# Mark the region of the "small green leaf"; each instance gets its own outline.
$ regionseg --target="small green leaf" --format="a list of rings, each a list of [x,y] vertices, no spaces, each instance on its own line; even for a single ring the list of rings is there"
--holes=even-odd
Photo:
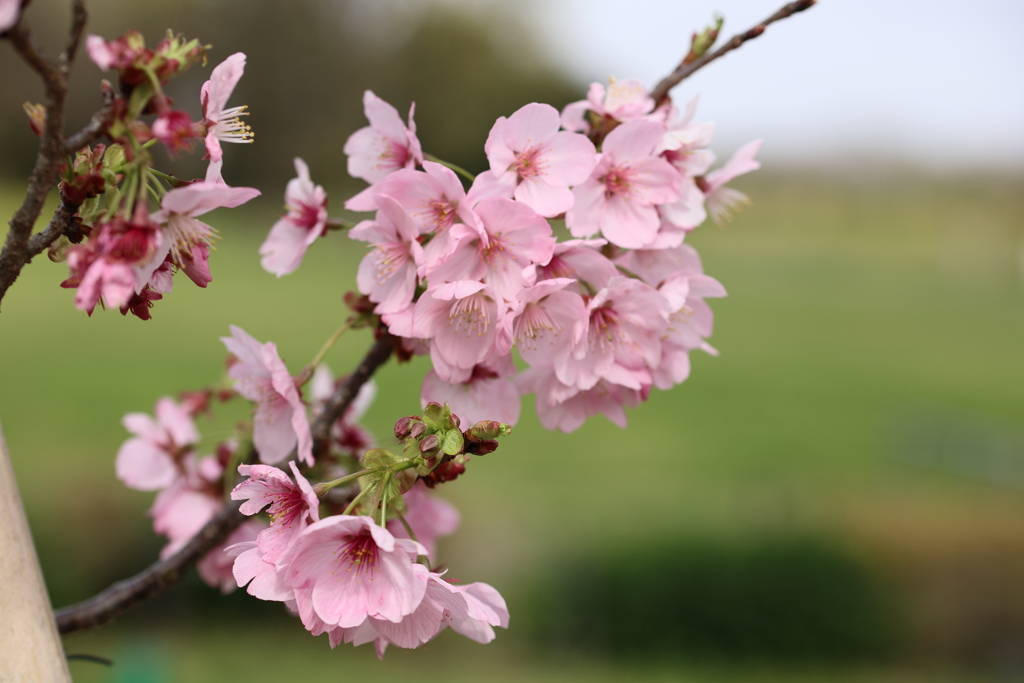
[[[455,455],[462,452],[464,445],[464,438],[462,433],[458,428],[453,428],[446,431],[443,436],[441,442],[441,448],[443,452],[449,455]]]
[[[126,155],[123,147],[119,144],[112,144],[105,149],[102,165],[105,170],[109,170],[115,173],[119,172],[126,162]]]
[[[366,451],[362,457],[362,463],[363,467],[369,469],[391,467],[401,461],[396,455],[385,449],[377,448]]]

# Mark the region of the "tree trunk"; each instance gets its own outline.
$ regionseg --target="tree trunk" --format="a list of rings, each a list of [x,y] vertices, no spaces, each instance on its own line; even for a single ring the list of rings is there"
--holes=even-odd
[[[0,683],[71,682],[66,660],[19,494],[2,432],[0,432]]]

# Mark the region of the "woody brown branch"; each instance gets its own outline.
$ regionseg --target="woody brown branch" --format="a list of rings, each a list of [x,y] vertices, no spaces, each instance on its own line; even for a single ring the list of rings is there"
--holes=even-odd
[[[230,500],[183,548],[169,558],[154,563],[134,576],[114,584],[99,594],[80,603],[56,610],[55,615],[59,632],[67,634],[103,625],[129,609],[162,593],[176,584],[201,558],[220,544],[246,519],[238,510],[240,502]],[[383,329],[380,335],[356,368],[336,390],[310,426],[314,438],[313,449],[316,454],[324,452],[329,448],[330,427],[349,407],[361,388],[388,359],[394,351],[396,339]]]
[[[83,0],[75,0],[72,4],[72,23],[64,52],[55,60],[47,56],[27,26],[21,21],[8,31],[7,36],[15,50],[41,78],[45,88],[46,120],[24,201],[9,222],[10,227],[0,255],[0,301],[20,274],[22,268],[46,248],[66,230],[69,218],[66,210],[70,205],[62,204],[46,229],[33,236],[32,230],[41,213],[48,194],[55,182],[58,169],[66,155],[100,138],[109,123],[111,112],[109,105],[97,113],[86,127],[66,141],[63,136],[64,113],[70,68],[78,48],[87,18]]]
[[[668,100],[669,91],[674,87],[697,71],[713,61],[738,48],[748,41],[761,35],[770,24],[808,9],[815,4],[817,0],[799,0],[787,4],[759,24],[740,34],[735,35],[715,51],[708,53],[692,61],[684,59],[672,73],[657,84],[651,94],[656,108]]]

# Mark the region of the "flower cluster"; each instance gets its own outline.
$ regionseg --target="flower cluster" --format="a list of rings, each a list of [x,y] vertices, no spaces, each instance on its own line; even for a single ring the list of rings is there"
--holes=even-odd
[[[124,425],[134,436],[119,449],[116,466],[118,477],[130,488],[159,491],[152,509],[155,530],[170,539],[161,557],[176,553],[219,511],[236,471],[246,479],[232,488],[230,498],[241,501],[241,513],[252,516],[267,508],[269,523],[254,518],[237,528],[221,547],[210,552],[196,565],[203,581],[226,592],[242,587],[259,599],[284,602],[313,634],[329,633],[330,644],[374,642],[379,654],[390,644],[406,648],[418,647],[448,627],[482,643],[494,639],[493,626],[508,626],[508,611],[496,589],[481,583],[459,585],[430,569],[438,538],[455,532],[460,516],[450,504],[435,498],[426,490],[464,474],[469,457],[493,452],[511,427],[496,421],[482,421],[463,430],[460,419],[446,406],[430,403],[422,415],[400,418],[393,433],[402,445],[402,456],[373,446],[373,438],[358,422],[376,393],[373,383],[364,383],[354,401],[330,424],[328,441],[315,449],[301,386],[310,381],[312,414],[319,420],[337,387],[328,370],[315,362],[293,378],[272,343],[262,343],[234,325],[230,336],[221,338],[229,352],[228,375],[234,388],[188,393],[180,404],[166,397],[157,402],[155,419],[141,413],[125,416]],[[227,401],[237,395],[254,403],[254,420],[213,456],[198,456],[199,435],[192,418],[207,409],[213,396]],[[291,458],[288,472],[274,466]],[[237,444],[251,442],[253,455]],[[248,464],[255,455],[265,464]],[[307,475],[320,482],[312,486]]]
[[[85,40],[88,54],[101,69],[117,71],[120,95],[107,83],[103,92],[114,115],[106,131],[113,144],[79,150],[73,165],[65,164],[60,187],[64,200],[79,208],[75,221],[80,233],[73,242],[88,236],[86,243],[69,246],[67,237],[50,255],[65,252],[71,275],[61,286],[76,289],[75,306],[91,314],[99,301],[148,320],[153,303],[171,290],[173,273],[179,270],[204,289],[212,279],[208,263],[212,243],[217,239],[216,230],[198,218],[217,208],[234,208],[261,194],[253,188],[230,187],[222,177],[223,153],[220,142],[252,142],[252,132],[240,119],[246,108],[225,106],[243,72],[246,55],[236,52],[215,68],[200,92],[204,120],[194,123],[186,112],[175,108],[163,89],[168,81],[206,57],[198,41],[170,35],[150,50],[139,33],[131,31],[111,42],[93,34]],[[156,171],[148,148],[160,141],[173,157],[191,149],[200,138],[210,161],[205,178],[186,182]],[[152,195],[160,205],[154,210],[149,204]],[[149,124],[142,119],[143,114],[155,116]],[[46,115],[30,113],[34,120]]]
[[[292,478],[276,467],[242,465],[238,471],[248,478],[233,489],[232,498],[243,501],[241,512],[252,515],[267,507],[272,524],[253,541],[245,541],[227,549],[236,556],[233,569],[237,583],[258,599],[285,602],[314,636],[327,632],[332,649],[342,642],[359,645],[373,641],[380,657],[389,644],[411,649],[425,643],[448,627],[478,642],[487,643],[495,637],[493,626],[508,627],[508,614],[503,598],[488,584],[455,585],[416,560],[431,555],[433,549],[397,530],[398,518],[385,528],[368,515],[337,514],[320,519],[318,495],[291,461]],[[405,494],[406,516],[399,518],[433,547],[434,538],[454,531],[459,519],[451,506],[428,496],[420,483]]]
[[[224,496],[222,480],[225,468],[235,455],[237,442],[233,441],[217,446],[216,455],[200,456],[197,449],[200,438],[194,422],[195,415],[205,409],[209,399],[208,395],[193,395],[180,404],[167,397],[157,400],[154,418],[142,413],[132,413],[125,416],[122,424],[134,435],[121,446],[116,457],[116,474],[126,486],[143,491],[159,491],[150,513],[154,521],[154,530],[169,540],[161,552],[161,557],[167,557],[178,551],[220,510]],[[219,572],[216,566],[220,552],[214,551],[200,565],[201,576],[212,586],[222,585],[225,574],[223,563]],[[228,541],[235,543],[255,537],[264,526],[254,521],[239,527]],[[226,566],[227,576],[230,579],[230,566]]]
[[[349,236],[370,246],[357,274],[357,286],[408,353],[429,353],[433,367],[424,380],[421,401],[446,402],[469,422],[492,417],[511,424],[519,418],[521,394],[535,392],[538,415],[544,427],[572,431],[597,412],[624,426],[625,408],[645,401],[652,387],[666,389],[688,378],[690,350],[716,351],[705,341],[712,331],[712,315],[705,298],[725,296],[724,287],[704,273],[697,253],[683,239],[709,215],[721,222],[745,197],[725,183],[755,168],[759,141],[744,146],[721,168],[709,172],[715,158],[709,148],[714,126],[693,121],[695,100],[682,113],[670,103],[657,108],[642,85],[634,81],[612,82],[608,87],[593,83],[586,100],[568,105],[561,113],[547,104],[531,103],[494,123],[484,147],[490,168],[475,177],[423,154],[411,113],[406,123],[392,107],[368,91],[363,101],[370,125],[352,134],[345,147],[350,174],[371,184],[345,204],[347,209],[376,212],[350,230]],[[286,192],[289,214],[275,225],[262,250],[264,267],[280,276],[295,269],[310,243],[326,232],[326,194],[310,180],[307,166],[296,159],[298,175]],[[572,239],[557,240],[551,222],[563,222]],[[514,346],[528,367],[519,372],[509,353]],[[473,181],[464,187],[455,169]]]

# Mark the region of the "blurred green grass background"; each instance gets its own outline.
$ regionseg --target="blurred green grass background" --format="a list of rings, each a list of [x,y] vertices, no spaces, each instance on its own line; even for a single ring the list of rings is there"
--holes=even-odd
[[[519,427],[496,453],[474,461],[465,477],[440,491],[463,511],[463,529],[441,545],[453,576],[492,583],[509,597],[513,629],[485,648],[445,635],[424,654],[390,652],[381,665],[369,650],[332,652],[274,606],[237,594],[223,599],[194,580],[96,634],[66,638],[67,649],[111,656],[120,662],[111,673],[87,662],[74,662],[76,680],[221,680],[251,667],[253,681],[320,671],[413,672],[425,664],[445,677],[719,680],[980,680],[1021,670],[1024,623],[1024,494],[1024,401],[1024,289],[1021,272],[1024,205],[1020,179],[941,179],[908,172],[876,181],[768,170],[741,185],[755,201],[724,228],[704,226],[691,236],[709,272],[726,284],[730,297],[714,303],[718,359],[695,353],[691,379],[633,411],[625,431],[597,417],[571,436],[540,428],[528,400]],[[152,496],[122,488],[113,477],[113,456],[126,435],[118,420],[129,411],[151,412],[156,398],[218,381],[225,357],[219,338],[231,323],[277,345],[293,369],[305,364],[346,315],[340,296],[350,287],[363,246],[335,233],[314,245],[300,271],[279,281],[260,270],[255,251],[275,217],[279,197],[264,196],[243,211],[213,216],[224,237],[211,261],[215,280],[205,292],[181,279],[147,322],[100,310],[90,319],[72,307],[73,292],[58,287],[66,268],[37,258],[7,295],[0,318],[0,415],[55,605],[77,601],[146,565],[160,548],[145,513]],[[630,653],[612,644],[595,656],[575,627],[634,618],[661,632],[710,634],[695,651],[683,641]],[[384,367],[368,425],[383,438],[395,417],[415,412],[424,363]],[[831,628],[852,647],[775,650],[748,641],[766,633]],[[337,373],[353,367],[370,340],[364,331],[347,334],[326,359]],[[769,568],[756,548],[801,547],[804,538],[822,552],[776,554]],[[830,606],[820,584],[860,597]],[[3,189],[0,212],[12,212],[17,188]],[[212,439],[236,416],[199,428]],[[573,596],[571,588],[588,580],[598,593]],[[607,592],[632,611],[602,607]],[[123,678],[134,666],[154,678]],[[795,604],[808,595],[814,614]]]

